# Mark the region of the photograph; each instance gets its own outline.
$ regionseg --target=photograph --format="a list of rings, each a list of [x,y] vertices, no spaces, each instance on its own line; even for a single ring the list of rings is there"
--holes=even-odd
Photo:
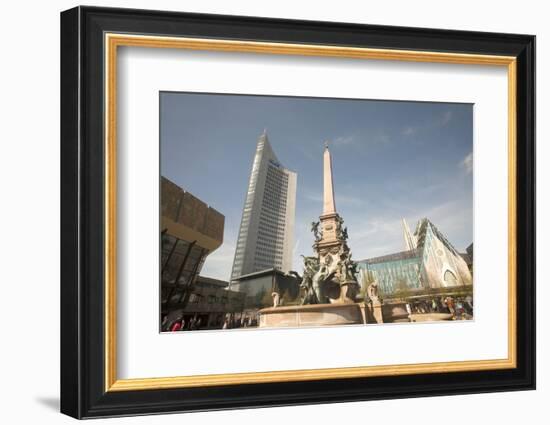
[[[473,103],[454,103],[161,91],[159,95],[160,180],[160,278],[158,283],[160,292],[159,332],[312,327],[474,320],[473,209]]]

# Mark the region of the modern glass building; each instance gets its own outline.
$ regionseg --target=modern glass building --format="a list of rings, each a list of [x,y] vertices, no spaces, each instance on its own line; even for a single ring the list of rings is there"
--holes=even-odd
[[[369,259],[358,262],[358,267],[361,283],[365,284],[376,280],[379,286],[379,290],[385,295],[394,293],[399,290],[410,289],[423,289],[421,274],[421,259],[416,249],[408,251],[405,251]]]
[[[403,219],[403,231],[406,251],[396,253],[374,258],[358,261],[359,280],[361,284],[366,285],[371,282],[377,281],[381,292],[387,296],[400,291],[420,291],[424,289],[454,287],[472,285],[472,273],[464,258],[430,220],[424,218],[418,222],[414,234],[411,233],[405,221]]]
[[[283,167],[277,158],[265,132],[258,139],[244,205],[231,276],[232,283],[241,276],[268,269],[275,269],[287,273],[292,267],[292,253],[294,234],[296,188],[297,174]]]

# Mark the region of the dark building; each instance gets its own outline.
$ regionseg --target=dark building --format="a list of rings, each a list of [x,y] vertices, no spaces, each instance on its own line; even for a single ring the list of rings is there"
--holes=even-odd
[[[165,303],[170,308],[164,311],[167,316],[166,325],[174,320],[184,318],[187,330],[194,319],[195,320],[199,329],[217,329],[222,328],[225,319],[240,320],[244,309],[245,294],[240,292],[232,291],[227,289],[228,282],[201,276],[197,276],[193,285],[186,291],[182,288],[176,289],[170,303]],[[188,291],[188,299],[184,302],[185,297],[181,297]]]
[[[250,311],[255,310],[273,305],[273,293],[278,293],[280,297],[280,305],[288,305],[299,304],[300,300],[300,283],[297,278],[273,268],[260,271],[241,276],[231,283],[231,288],[239,292],[246,293],[245,308]]]
[[[473,243],[466,248],[466,252],[461,254],[469,269],[472,274],[473,274],[473,258],[474,254],[473,249]]]
[[[242,302],[244,295],[227,290],[228,282],[199,276],[206,257],[223,243],[224,223],[226,217],[190,193],[185,191],[163,176],[161,183],[161,319],[175,319],[179,315],[195,315],[201,318],[202,327],[215,327],[220,325],[220,314],[227,312],[232,313],[242,309]]]

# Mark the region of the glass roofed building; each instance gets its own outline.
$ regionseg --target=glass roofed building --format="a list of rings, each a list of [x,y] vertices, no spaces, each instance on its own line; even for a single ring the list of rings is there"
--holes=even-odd
[[[403,233],[406,250],[384,256],[358,261],[359,280],[364,285],[377,280],[381,292],[386,296],[402,291],[420,291],[439,288],[454,288],[472,286],[472,274],[463,256],[446,238],[429,219],[424,218],[418,222],[415,230],[412,234],[407,224],[403,219]]]

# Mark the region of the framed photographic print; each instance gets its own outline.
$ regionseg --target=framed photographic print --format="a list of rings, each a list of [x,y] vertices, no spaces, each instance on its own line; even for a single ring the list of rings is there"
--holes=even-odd
[[[78,7],[61,13],[61,159],[62,165],[61,412],[79,418],[531,389],[535,387],[535,269],[534,36],[88,7]]]

